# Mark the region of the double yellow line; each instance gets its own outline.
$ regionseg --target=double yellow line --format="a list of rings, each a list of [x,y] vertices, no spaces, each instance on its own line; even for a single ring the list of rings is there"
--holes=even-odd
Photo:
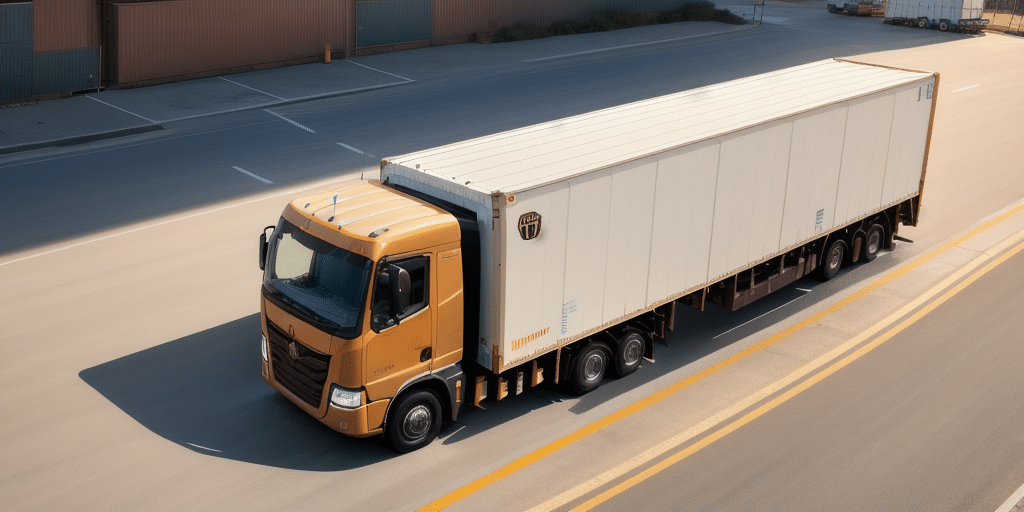
[[[889,339],[1007,259],[1024,249],[1024,243],[1018,243],[1024,236],[1024,230],[1006,240],[990,253],[982,254],[930,290],[860,335],[731,408],[670,439],[589,481],[538,506],[535,510],[550,510],[583,496],[615,478],[678,446],[716,424],[808,374],[869,338],[936,295],[1014,243],[1018,245],[955,286],[936,300],[868,344],[776,398],[671,457],[625,481],[581,505],[579,509],[586,510],[603,502],[696,452],[778,406]],[[518,471],[584,438],[667,398],[703,379],[753,354],[760,352],[808,326],[816,324],[829,315],[846,307],[892,281],[906,274],[943,253],[1023,211],[1023,203],[886,275],[844,299],[790,327],[698,373],[684,379],[509,463],[505,466],[462,487],[421,508],[421,512],[441,510]]]

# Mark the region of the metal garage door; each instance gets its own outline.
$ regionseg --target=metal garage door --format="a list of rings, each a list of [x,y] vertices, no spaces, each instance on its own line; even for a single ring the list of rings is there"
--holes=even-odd
[[[431,0],[363,0],[356,2],[357,47],[364,47],[430,40],[431,36],[431,19],[432,5]]]

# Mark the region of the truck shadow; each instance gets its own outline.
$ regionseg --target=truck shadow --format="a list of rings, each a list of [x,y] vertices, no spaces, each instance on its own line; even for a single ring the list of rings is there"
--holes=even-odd
[[[159,436],[198,453],[262,465],[309,471],[337,471],[371,465],[396,455],[379,441],[348,438],[333,431],[309,416],[263,382],[260,373],[259,315],[255,314],[81,371],[79,375],[88,384],[133,419]]]
[[[359,439],[342,436],[311,417],[264,383],[260,375],[259,314],[254,314],[80,371],[79,377],[127,415],[161,437],[197,453],[273,467],[310,471],[341,471],[375,464],[398,456],[379,438]],[[655,348],[655,362],[646,361],[637,372],[623,379],[607,379],[600,388],[579,398],[551,381],[500,402],[486,402],[485,412],[465,405],[458,422],[444,424],[440,435],[443,445],[458,443],[558,402],[572,402],[569,412],[581,415],[627,392],[665,376],[806,309],[865,278],[883,273],[899,262],[882,257],[875,264],[844,270],[833,282],[821,283],[805,278],[732,314],[710,304],[703,313],[680,307],[675,331]]]

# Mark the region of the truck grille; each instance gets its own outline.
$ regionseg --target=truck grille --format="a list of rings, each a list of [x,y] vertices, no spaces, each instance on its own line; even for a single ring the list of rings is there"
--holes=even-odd
[[[274,379],[293,394],[312,407],[319,408],[321,402],[331,356],[318,353],[290,337],[274,325],[268,322],[268,337],[270,352],[270,356]],[[295,353],[298,357],[293,359],[289,346],[294,343],[295,347]]]

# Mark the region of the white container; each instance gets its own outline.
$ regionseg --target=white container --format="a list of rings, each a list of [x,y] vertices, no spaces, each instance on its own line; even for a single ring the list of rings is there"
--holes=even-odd
[[[834,60],[828,60],[634,103],[388,159],[382,164],[381,181],[414,189],[475,211],[480,225],[482,260],[480,343],[477,361],[497,373],[645,312],[921,193],[937,75]],[[540,227],[537,238],[523,239],[520,223],[529,231],[538,216]]]
[[[956,24],[961,20],[982,18],[984,4],[984,0],[888,0],[885,16],[886,19],[912,19],[927,18],[931,21],[948,20]]]

